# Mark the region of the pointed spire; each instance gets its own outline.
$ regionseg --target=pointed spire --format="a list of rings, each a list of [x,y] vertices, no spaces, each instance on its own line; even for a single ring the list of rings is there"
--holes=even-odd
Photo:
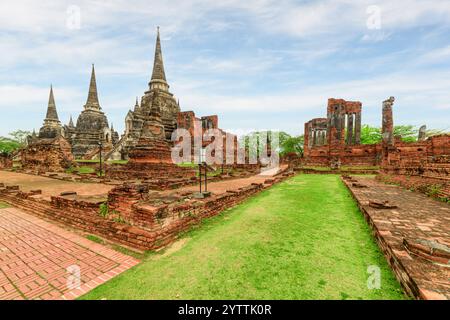
[[[112,121],[111,124],[111,131],[114,132],[114,129]]]
[[[162,54],[161,42],[160,37],[160,30],[158,26],[157,32],[157,36],[155,52],[153,71],[151,80],[150,85],[150,89],[155,88],[161,89],[167,91],[168,91],[169,87],[167,83],[164,66]]]
[[[93,63],[92,68],[92,70],[90,83],[88,97],[85,107],[86,108],[101,110],[100,104],[99,104],[97,88],[95,72],[95,67]]]
[[[57,113],[55,101],[53,92],[53,88],[51,84],[51,86],[49,98],[48,107],[47,109],[46,120],[54,120],[59,121],[58,115]]]
[[[136,98],[136,102],[135,107],[139,107],[139,100],[137,96]]]
[[[72,115],[70,115],[69,126],[70,128],[74,128],[75,127],[73,122]]]

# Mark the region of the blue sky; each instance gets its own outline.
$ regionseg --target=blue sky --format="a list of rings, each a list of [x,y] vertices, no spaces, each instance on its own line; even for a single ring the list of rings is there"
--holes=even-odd
[[[60,119],[67,124],[70,114],[76,119],[86,101],[91,64],[95,62],[100,102],[110,121],[122,134],[126,112],[133,107],[136,96],[142,96],[147,89],[151,74],[157,25],[161,27],[163,53],[167,77],[172,91],[180,100],[182,111],[192,110],[199,116],[218,113],[221,127],[236,132],[261,129],[278,129],[294,134],[302,134],[304,122],[312,118],[325,116],[327,99],[331,97],[362,101],[363,105],[363,123],[381,125],[381,102],[390,96],[396,96],[395,124],[427,124],[429,128],[450,129],[450,0],[359,1],[341,0],[304,1],[282,0],[225,0],[221,1],[189,0],[156,1],[152,0],[68,1],[2,0],[0,4],[0,136],[17,129],[39,129],[45,115],[50,84],[53,84]]]

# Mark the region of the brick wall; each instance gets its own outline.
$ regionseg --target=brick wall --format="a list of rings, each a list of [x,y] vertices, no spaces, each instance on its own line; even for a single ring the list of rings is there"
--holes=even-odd
[[[180,232],[188,229],[193,225],[199,223],[202,219],[216,215],[225,209],[229,208],[243,201],[249,197],[291,176],[293,173],[285,173],[276,178],[269,179],[263,184],[255,184],[235,191],[231,191],[202,200],[196,200],[181,196],[175,199],[165,199],[167,204],[159,198],[153,199],[148,186],[136,184],[117,187],[110,192],[108,198],[108,211],[104,216],[100,214],[100,203],[93,203],[58,197],[52,197],[50,201],[44,199],[39,196],[39,192],[27,193],[20,191],[18,187],[8,187],[0,186],[0,200],[8,203],[33,214],[54,220],[76,228],[134,248],[147,250],[160,248],[176,240]]]
[[[53,139],[40,139],[21,150],[21,156],[22,168],[27,169],[44,172],[51,171],[63,171],[69,167],[74,158],[71,152],[71,147],[67,140],[62,137],[60,137]]]
[[[440,135],[427,139],[426,141],[414,143],[405,143],[398,141],[395,142],[395,147],[388,149],[383,161],[382,174],[379,178],[382,181],[398,184],[410,189],[422,192],[434,197],[445,199],[450,199],[450,135]]]
[[[0,154],[0,169],[7,169],[12,168],[13,162],[12,164],[12,160],[9,156],[3,155]]]

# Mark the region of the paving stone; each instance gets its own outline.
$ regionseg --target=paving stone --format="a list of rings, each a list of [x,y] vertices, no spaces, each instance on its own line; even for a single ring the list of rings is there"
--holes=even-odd
[[[366,177],[356,177],[358,181],[369,188],[354,188],[351,183],[343,180],[354,196],[366,218],[373,227],[376,238],[385,255],[392,256],[388,261],[396,274],[405,274],[404,278],[398,279],[410,295],[419,299],[450,299],[450,265],[444,251],[450,248],[450,205],[430,198],[422,194],[409,191],[397,186],[389,185],[379,182],[372,178]],[[408,248],[408,243],[431,243],[435,247],[444,248],[440,251],[432,250],[427,254],[416,254],[420,252]],[[377,209],[369,206],[369,201],[383,202],[388,200],[390,204],[394,204],[399,208],[393,209]]]
[[[108,248],[90,241],[50,223],[13,208],[0,209],[0,263],[0,300],[27,299],[58,300],[63,299],[74,299],[101,284],[105,281],[137,264],[137,260]],[[81,273],[81,283],[90,284],[81,290],[67,288],[70,273],[65,269],[72,265],[79,265]]]

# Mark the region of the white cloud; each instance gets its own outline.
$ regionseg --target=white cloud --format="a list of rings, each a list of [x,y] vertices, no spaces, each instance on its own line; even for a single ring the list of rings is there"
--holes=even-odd
[[[0,109],[2,109],[14,107],[14,109],[25,109],[30,108],[35,105],[41,105],[43,110],[47,107],[48,97],[49,97],[50,85],[47,87],[43,87],[27,85],[0,85]],[[74,88],[66,87],[62,88],[54,87],[55,100],[57,105],[60,103],[73,102],[74,100],[78,100],[82,97],[78,91],[73,89]]]
[[[165,41],[175,37],[188,38],[194,47],[202,42],[202,36],[227,33],[232,40],[236,29],[245,30],[258,36],[263,45],[256,43],[243,53],[239,52],[242,43],[235,43],[236,54],[223,57],[220,50],[198,54],[188,64],[166,59],[166,66],[171,66],[176,71],[168,75],[175,93],[185,108],[198,110],[198,113],[226,113],[228,117],[238,117],[241,108],[260,114],[274,112],[310,112],[317,110],[318,117],[324,115],[327,97],[339,97],[362,100],[369,108],[378,108],[382,100],[391,95],[397,95],[399,108],[415,108],[426,107],[437,111],[438,116],[449,109],[450,98],[448,69],[431,72],[425,72],[412,68],[399,71],[390,69],[394,62],[402,59],[402,54],[388,53],[372,59],[362,55],[350,55],[333,65],[323,66],[321,60],[360,45],[368,45],[367,40],[377,45],[391,40],[398,32],[436,24],[445,31],[450,24],[450,2],[446,0],[405,0],[399,1],[377,0],[329,0],[309,1],[287,0],[224,0],[220,1],[196,0],[149,1],[145,0],[69,0],[58,1],[4,0],[0,2],[0,49],[2,53],[0,85],[0,109],[14,105],[21,109],[46,107],[49,89],[38,80],[46,72],[57,69],[61,75],[68,69],[80,73],[80,78],[87,84],[90,63],[97,62],[97,74],[103,77],[114,75],[120,84],[121,76],[150,76],[155,26],[161,25]],[[257,91],[266,71],[270,76],[277,75],[286,87],[295,83],[301,70],[295,70],[299,63],[314,68],[332,68],[348,64],[355,67],[355,60],[362,68],[386,66],[386,74],[374,74],[371,80],[351,80],[353,75],[331,80],[324,78],[321,84],[300,87],[296,90],[286,89]],[[79,111],[87,94],[69,86],[66,80],[64,88],[56,85],[55,92],[58,105],[64,106],[64,110]],[[106,110],[119,110],[132,104],[134,92],[101,92]],[[368,5],[378,5],[382,10],[382,29],[375,32],[366,28]],[[432,63],[449,59],[450,47],[444,46],[416,58],[419,63]],[[81,8],[82,30],[66,29],[68,5],[77,5]],[[239,75],[230,80],[229,86],[247,86],[253,93],[244,95],[245,87],[231,97],[220,93],[224,83],[223,76]],[[290,43],[287,47],[277,46],[280,39]],[[202,76],[192,77],[189,71],[194,71]],[[140,93],[148,87],[142,82]],[[272,50],[269,40],[275,43]],[[371,66],[364,65],[370,60]]]

